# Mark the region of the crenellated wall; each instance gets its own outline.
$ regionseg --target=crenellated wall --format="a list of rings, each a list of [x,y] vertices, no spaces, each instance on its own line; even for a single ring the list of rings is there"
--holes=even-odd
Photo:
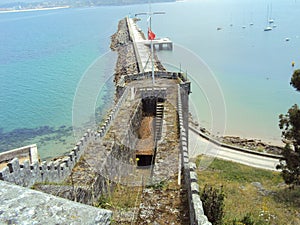
[[[12,183],[22,186],[26,187],[30,187],[37,183],[59,183],[65,180],[71,173],[73,168],[80,158],[89,144],[90,144],[98,140],[105,135],[109,128],[113,120],[117,114],[124,100],[128,94],[128,90],[126,89],[104,122],[99,131],[95,132],[90,130],[87,131],[76,145],[69,154],[57,160],[48,162],[41,162],[41,163],[36,160],[32,161],[26,160],[22,163],[20,163],[18,158],[15,158],[7,163],[7,165],[0,172],[0,180],[6,181]],[[5,154],[5,159],[8,159],[12,154]],[[26,145],[25,151],[29,151]]]
[[[188,105],[187,100],[188,102],[188,97],[189,91],[186,85],[179,84],[178,87],[178,113],[179,123],[180,139],[181,161],[183,172],[184,180],[185,184],[184,184],[187,190],[189,204],[190,220],[190,225],[211,225],[204,213],[202,202],[200,198],[200,192],[199,188],[197,175],[195,170],[197,166],[193,163],[190,163],[189,159],[188,146],[188,135],[186,127],[188,127],[188,120],[184,119],[187,117],[188,111],[186,108]]]
[[[18,158],[15,158],[6,164],[8,165],[0,171],[0,180],[2,180],[26,187],[32,187],[35,183],[46,182],[61,182],[68,176],[69,176],[74,166],[78,161],[83,153],[87,145],[95,138],[94,136],[95,134],[89,130],[88,130],[70,153],[62,158],[54,161],[46,162],[33,161],[32,164],[29,160],[25,160],[21,165]]]

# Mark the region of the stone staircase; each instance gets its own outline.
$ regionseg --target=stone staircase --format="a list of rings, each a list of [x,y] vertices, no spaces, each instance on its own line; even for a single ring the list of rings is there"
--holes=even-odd
[[[156,116],[155,120],[156,118],[155,125],[155,137],[156,141],[160,140],[162,135],[163,116],[164,106],[165,105],[161,102],[158,102],[156,108]]]

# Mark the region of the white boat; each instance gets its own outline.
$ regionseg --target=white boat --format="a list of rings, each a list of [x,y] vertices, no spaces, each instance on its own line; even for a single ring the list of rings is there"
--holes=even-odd
[[[272,19],[272,3],[270,6],[270,10],[269,21],[268,19],[269,24],[270,24],[274,23],[274,19]]]
[[[272,29],[272,27],[268,26],[265,28],[264,27],[264,31],[271,31]]]
[[[268,24],[270,23],[269,20],[269,4],[267,7],[267,25],[264,29],[264,31],[271,31],[272,29],[272,27]]]

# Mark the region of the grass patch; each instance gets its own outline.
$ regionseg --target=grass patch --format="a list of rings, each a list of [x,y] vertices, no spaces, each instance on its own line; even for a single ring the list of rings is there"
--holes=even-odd
[[[111,210],[113,211],[122,209],[124,210],[136,207],[138,207],[141,200],[141,187],[133,187],[129,186],[117,185],[111,195],[102,195],[99,199],[96,205],[98,207]]]
[[[228,225],[235,224],[244,224],[242,223],[233,223],[239,221],[246,217],[254,221],[254,224],[289,224],[293,225],[300,224],[300,220],[298,219],[300,216],[300,188],[295,188],[294,190],[290,190],[283,182],[283,180],[278,172],[264,170],[262,169],[258,169],[236,163],[217,159],[215,159],[206,170],[198,171],[199,184],[202,190],[205,184],[217,187],[222,186],[225,194],[225,209],[224,224]],[[199,157],[196,162],[199,163],[200,160],[205,160],[206,157]],[[258,187],[253,182],[259,183],[262,185]]]

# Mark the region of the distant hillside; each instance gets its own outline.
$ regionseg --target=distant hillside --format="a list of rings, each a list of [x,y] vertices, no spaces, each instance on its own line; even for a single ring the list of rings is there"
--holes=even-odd
[[[9,0],[2,0],[0,4],[0,8],[13,9],[35,8],[36,7],[48,7],[63,6],[68,5],[74,7],[94,6],[111,5],[121,5],[138,4],[142,4],[149,3],[149,0],[76,0],[78,1],[70,0],[22,0],[24,1],[16,0],[17,1],[12,0],[8,1]],[[166,2],[173,2],[176,0],[151,0],[151,3]]]

